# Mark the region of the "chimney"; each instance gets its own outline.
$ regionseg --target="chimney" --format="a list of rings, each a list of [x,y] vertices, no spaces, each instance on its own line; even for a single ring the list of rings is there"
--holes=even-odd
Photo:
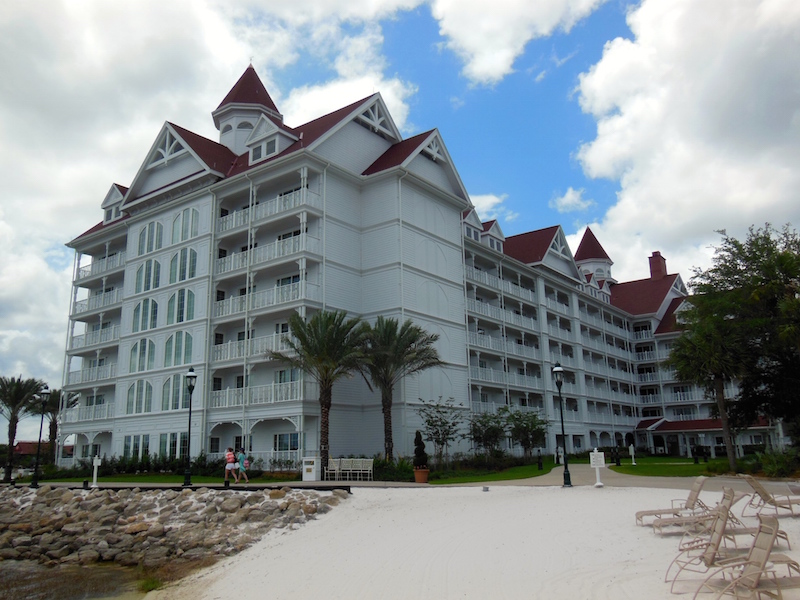
[[[666,260],[661,255],[660,251],[654,251],[651,257],[649,257],[650,273],[650,280],[658,280],[667,276]]]

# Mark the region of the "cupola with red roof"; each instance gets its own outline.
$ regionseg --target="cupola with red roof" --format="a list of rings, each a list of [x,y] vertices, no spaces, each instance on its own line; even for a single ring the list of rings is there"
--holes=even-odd
[[[279,126],[283,125],[283,118],[259,77],[251,63],[217,108],[212,114],[216,128],[220,131],[220,143],[238,155],[245,153],[248,149],[246,143],[256,125],[263,116]]]
[[[611,274],[611,267],[614,263],[607,254],[589,227],[587,228],[577,250],[574,257],[576,263],[583,273],[601,282],[606,281],[610,283],[617,283]]]

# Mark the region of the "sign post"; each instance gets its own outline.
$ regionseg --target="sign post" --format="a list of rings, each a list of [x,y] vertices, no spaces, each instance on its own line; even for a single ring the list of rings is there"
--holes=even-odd
[[[634,466],[636,465],[635,460],[635,448],[634,444],[630,444],[629,448],[629,452],[632,460],[632,465]]]
[[[599,488],[605,487],[601,481],[600,476],[600,468],[605,467],[605,461],[603,452],[598,452],[596,447],[593,452],[590,453],[590,461],[591,467],[595,469],[596,473],[596,482],[594,487]]]
[[[93,481],[91,487],[93,488],[97,488],[98,469],[102,462],[102,461],[98,454],[93,460]]]

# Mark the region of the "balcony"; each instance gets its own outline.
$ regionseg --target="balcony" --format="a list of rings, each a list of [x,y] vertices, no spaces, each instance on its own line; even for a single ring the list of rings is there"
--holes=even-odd
[[[570,306],[559,302],[550,298],[546,298],[546,306],[551,309],[564,315],[571,316]]]
[[[70,344],[70,350],[76,350],[91,346],[118,341],[120,336],[120,327],[117,325],[110,327],[90,332],[73,337]]]
[[[80,268],[75,281],[77,282],[92,277],[123,267],[126,262],[126,252],[122,251],[103,259],[93,260],[91,264]]]
[[[473,413],[482,414],[496,414],[501,408],[507,408],[513,411],[536,414],[543,419],[546,417],[542,414],[542,409],[538,407],[525,406],[517,405],[511,406],[501,403],[473,401],[471,404]]]
[[[707,401],[704,393],[697,390],[693,390],[688,392],[673,392],[670,397],[670,401],[679,403],[688,402],[696,403],[697,402],[705,402]]]
[[[271,307],[302,300],[308,300],[319,301],[321,296],[319,286],[302,282],[298,282],[288,285],[275,287],[268,290],[260,291],[250,295],[238,296],[215,302],[214,307],[214,317],[223,317],[243,313],[248,307],[247,302],[249,297],[250,301],[249,310],[256,310]]]
[[[68,376],[68,385],[75,385],[89,383],[114,378],[116,374],[117,363],[112,363],[83,369],[70,372]]]
[[[304,234],[284,240],[278,240],[268,245],[255,248],[249,251],[233,254],[224,258],[217,259],[215,269],[217,275],[223,274],[245,268],[249,265],[253,268],[270,261],[306,251],[319,254],[320,250],[320,240]]]
[[[465,277],[470,280],[475,281],[495,290],[500,290],[523,300],[534,303],[536,298],[534,291],[520,286],[514,283],[470,266],[465,266]]]
[[[83,313],[108,307],[115,304],[122,302],[123,294],[122,288],[109,291],[101,294],[93,295],[86,299],[75,302],[73,309],[73,315],[77,315]]]
[[[307,205],[321,210],[322,206],[320,195],[307,189],[302,189],[291,193],[279,195],[272,199],[258,204],[253,207],[253,219],[254,223],[266,218],[290,211]],[[250,224],[250,208],[246,208],[217,219],[215,231],[219,234]]]
[[[224,361],[245,358],[243,357],[263,356],[270,351],[287,351],[291,349],[286,342],[285,334],[274,334],[266,336],[259,337],[248,340],[237,341],[233,341],[213,346],[212,353],[212,361]]]
[[[650,339],[654,338],[652,330],[639,330],[633,332],[633,340],[641,340]]]
[[[299,381],[276,383],[266,385],[222,390],[212,392],[209,401],[209,408],[222,408],[241,407],[245,404],[251,406],[297,401],[301,401],[305,399],[315,399],[318,393],[316,384]]]
[[[66,423],[76,423],[100,420],[113,418],[115,413],[115,407],[114,403],[104,403],[99,405],[76,407],[67,411],[65,415]]]
[[[658,373],[648,372],[650,373],[637,373],[637,381],[641,383],[657,382],[659,381],[659,377]]]
[[[571,341],[575,340],[572,331],[558,327],[554,326],[548,326],[548,332],[551,337],[555,337],[564,340]]]
[[[517,387],[543,389],[543,385],[541,377],[529,375],[523,375],[515,373],[509,373],[499,370],[480,367],[470,367],[470,376],[473,381],[483,381],[506,385],[511,385]]]

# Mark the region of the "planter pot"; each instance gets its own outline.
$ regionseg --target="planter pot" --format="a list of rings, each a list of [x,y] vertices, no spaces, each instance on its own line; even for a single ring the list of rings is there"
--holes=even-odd
[[[429,469],[414,469],[414,475],[416,483],[428,483]]]

